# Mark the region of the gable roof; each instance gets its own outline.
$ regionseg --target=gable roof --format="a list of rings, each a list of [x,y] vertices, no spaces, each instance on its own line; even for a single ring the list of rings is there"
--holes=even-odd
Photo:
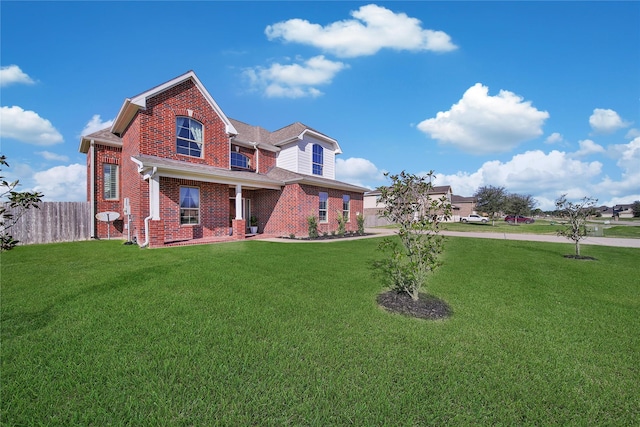
[[[339,143],[334,139],[300,122],[296,122],[272,132],[260,126],[255,126],[233,119],[229,119],[238,132],[233,139],[241,144],[253,144],[258,143],[262,148],[271,149],[271,151],[278,151],[283,145],[303,139],[305,135],[309,135],[333,145],[337,155],[342,153]]]
[[[451,202],[454,203],[474,203],[477,201],[475,197],[471,196],[461,196],[452,194],[451,198]]]
[[[230,119],[230,121],[237,131],[237,133],[233,138],[233,142],[237,144],[250,147],[253,146],[258,146],[269,151],[280,151],[280,148],[273,145],[270,143],[271,132],[259,126],[253,126],[235,119]]]
[[[279,129],[271,133],[271,143],[276,146],[281,146],[298,140],[302,140],[306,134],[334,145],[335,149],[334,150],[336,154],[341,154],[342,152],[341,148],[336,140],[304,124],[300,122],[296,122],[294,123]]]
[[[89,150],[92,141],[105,145],[115,147],[122,147],[122,139],[115,134],[111,133],[110,128],[105,128],[99,131],[83,136],[82,136],[79,148],[79,151],[86,154]]]
[[[233,135],[237,134],[237,131],[209,93],[193,71],[189,71],[184,74],[155,87],[137,95],[132,98],[126,98],[111,128],[111,132],[117,134],[121,134],[127,127],[140,109],[146,109],[146,103],[148,99],[176,86],[187,80],[191,79],[208,102],[224,123],[227,134]]]

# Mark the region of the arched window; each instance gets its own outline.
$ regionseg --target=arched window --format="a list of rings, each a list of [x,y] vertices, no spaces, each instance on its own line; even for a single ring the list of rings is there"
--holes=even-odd
[[[323,147],[317,144],[313,144],[312,163],[312,174],[323,176]]]
[[[250,164],[249,159],[246,155],[243,154],[238,152],[232,151],[231,154],[231,167],[235,167],[239,168],[248,169]]]
[[[202,157],[203,133],[203,126],[200,122],[188,117],[176,117],[176,147],[177,153],[195,157]]]

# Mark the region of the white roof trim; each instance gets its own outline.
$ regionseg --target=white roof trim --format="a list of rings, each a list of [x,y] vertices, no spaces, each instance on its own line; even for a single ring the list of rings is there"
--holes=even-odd
[[[141,109],[146,109],[147,99],[165,91],[191,78],[197,87],[224,123],[226,133],[230,135],[236,135],[238,132],[192,70],[184,74],[146,91],[132,98],[126,98],[115,120],[111,129],[111,133],[121,134],[127,127],[137,111]]]
[[[335,151],[334,149],[335,154],[341,154],[342,152],[341,148],[336,140],[318,132],[314,131],[310,129],[306,129],[298,137],[301,141],[304,137],[306,133],[313,137],[317,139],[325,140],[325,141],[329,142],[335,146]]]

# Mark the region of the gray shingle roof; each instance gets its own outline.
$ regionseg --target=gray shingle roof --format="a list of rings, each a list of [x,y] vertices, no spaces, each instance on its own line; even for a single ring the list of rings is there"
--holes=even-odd
[[[101,142],[113,146],[122,146],[122,139],[110,131],[110,127],[105,128],[82,137],[79,149],[80,152],[84,153],[88,152],[91,141],[92,140],[99,143]]]
[[[266,174],[273,179],[281,180],[284,183],[297,183],[342,190],[360,193],[364,193],[370,189],[363,187],[335,180],[309,175],[294,172],[281,168],[275,167]]]
[[[308,130],[312,131],[327,138],[332,139],[327,135],[301,123],[302,122],[296,122],[279,129],[271,132],[259,126],[253,126],[235,119],[229,118],[233,125],[238,132],[237,138],[243,141],[275,145],[292,139],[297,137],[305,131]]]

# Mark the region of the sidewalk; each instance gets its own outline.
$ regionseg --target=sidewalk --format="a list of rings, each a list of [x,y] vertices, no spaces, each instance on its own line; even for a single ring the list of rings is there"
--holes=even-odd
[[[529,241],[574,244],[571,240],[560,236],[550,235],[524,234],[493,233],[485,232],[470,232],[442,231],[441,234],[445,236],[458,237],[495,239],[521,241]],[[283,243],[326,243],[350,240],[369,238],[381,237],[394,234],[396,229],[382,228],[365,228],[366,235],[362,236],[348,237],[339,239],[301,240],[273,237],[261,238],[257,235],[255,240],[269,241]],[[595,245],[621,247],[636,248],[640,248],[640,239],[618,238],[592,237],[587,237],[579,243],[582,245]]]
[[[573,241],[561,236],[551,235],[523,234],[491,233],[442,231],[442,234],[446,236],[482,238],[508,240],[533,241],[541,242],[564,243],[573,244]],[[640,239],[620,238],[592,237],[589,236],[579,242],[582,245],[596,245],[635,248],[640,248]]]

